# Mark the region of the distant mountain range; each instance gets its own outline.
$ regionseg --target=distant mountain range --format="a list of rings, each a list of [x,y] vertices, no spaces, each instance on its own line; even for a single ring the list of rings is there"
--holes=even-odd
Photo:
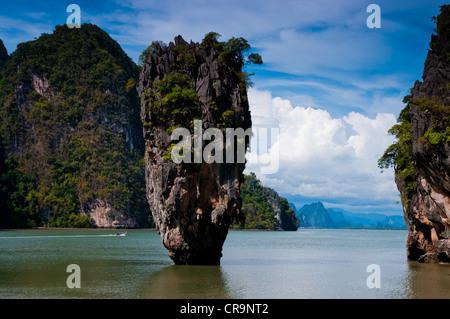
[[[348,227],[353,228],[406,228],[406,225],[403,216],[393,216],[377,213],[355,213],[347,211],[341,208],[325,208],[321,201],[305,205],[296,211],[297,217],[300,221],[300,227],[313,228],[344,228]],[[294,209],[296,205],[290,204]]]

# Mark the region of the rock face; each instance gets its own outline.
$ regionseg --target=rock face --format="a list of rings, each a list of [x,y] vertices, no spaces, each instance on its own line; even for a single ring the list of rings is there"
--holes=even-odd
[[[446,131],[448,127],[448,115],[450,108],[450,6],[445,5],[441,7],[441,13],[437,18],[436,35],[432,35],[430,47],[424,67],[423,82],[416,81],[411,93],[410,102],[407,107],[410,113],[411,127],[412,159],[415,170],[415,188],[408,194],[404,181],[397,172],[396,180],[397,185],[401,193],[405,219],[408,229],[406,246],[409,259],[425,262],[450,262],[450,143]]]
[[[145,180],[143,164],[144,148],[139,98],[135,86],[139,73],[139,68],[110,36],[95,25],[84,24],[79,28],[70,29],[65,26],[57,26],[52,34],[44,34],[36,40],[19,44],[17,50],[9,56],[0,71],[0,154],[0,186],[0,196],[3,207],[0,227],[54,226],[59,227],[85,227],[90,215],[94,227],[124,227],[145,226],[149,213],[148,206],[145,196]],[[0,42],[0,65],[7,55]]]
[[[139,222],[138,224],[137,219],[131,216],[128,216],[119,210],[114,209],[114,207],[103,199],[98,198],[83,207],[81,214],[88,214],[92,220],[95,227],[104,228],[136,228],[140,227]]]
[[[281,204],[279,200],[278,194],[274,190],[269,188],[268,191],[267,201],[271,206],[274,213],[274,218],[276,225],[276,229],[281,229],[282,222],[281,215]]]
[[[299,222],[293,209],[285,198],[280,196],[276,191],[268,187],[262,185],[260,180],[257,178],[255,173],[252,172],[245,176],[245,180],[240,189],[242,197],[242,211],[245,217],[245,222],[238,225],[234,225],[233,227],[248,229],[281,230],[288,231],[297,231]]]
[[[239,187],[244,178],[242,174],[246,163],[208,163],[203,160],[199,163],[176,163],[170,159],[171,133],[175,127],[183,126],[191,131],[195,119],[201,120],[203,131],[209,128],[221,128],[223,133],[225,127],[246,129],[251,127],[251,121],[245,83],[243,79],[242,65],[222,62],[227,52],[218,45],[207,45],[196,43],[188,43],[179,36],[168,45],[154,43],[142,67],[138,89],[141,96],[141,115],[144,125],[144,136],[146,144],[145,163],[147,186],[147,196],[156,226],[164,245],[169,251],[169,255],[176,264],[219,264],[223,244],[228,232],[228,228],[234,218],[239,218],[241,205]]]
[[[327,210],[321,202],[315,202],[317,203],[312,203],[308,205],[308,204],[299,209],[297,213],[300,220],[301,220],[300,225],[303,227],[310,227],[333,228],[338,228]]]
[[[268,193],[267,200],[270,204],[274,212],[274,217],[276,224],[276,230],[296,231],[298,228],[298,222],[296,218],[295,212],[289,206],[286,199],[280,197],[278,193],[275,190],[268,188]]]

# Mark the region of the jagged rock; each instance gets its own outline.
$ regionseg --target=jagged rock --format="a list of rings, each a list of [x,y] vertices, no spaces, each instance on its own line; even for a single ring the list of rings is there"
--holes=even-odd
[[[50,84],[48,80],[43,75],[42,77],[36,74],[31,74],[31,85],[33,90],[37,92],[41,95],[48,100],[54,97],[54,93],[50,87]]]
[[[323,204],[320,201],[316,203],[307,204],[300,208],[297,213],[300,220],[300,225],[304,227],[314,227],[333,228],[337,228],[336,224]]]
[[[285,198],[280,196],[276,191],[268,187],[262,185],[260,180],[257,178],[255,173],[251,172],[250,174],[246,175],[244,183],[241,187],[241,192],[243,200],[243,206],[242,210],[245,216],[245,223],[235,227],[272,230],[297,231],[299,222],[293,209]]]
[[[228,232],[228,228],[232,221],[240,216],[241,200],[239,187],[243,180],[244,163],[184,163],[176,164],[171,160],[167,160],[168,148],[171,143],[171,129],[180,125],[188,129],[192,128],[192,121],[198,119],[202,121],[202,130],[219,127],[224,114],[233,114],[229,125],[246,129],[252,127],[245,83],[242,79],[241,65],[226,65],[217,61],[222,51],[216,47],[205,48],[198,43],[188,43],[179,35],[168,45],[156,45],[146,59],[141,70],[138,91],[141,96],[141,115],[144,125],[144,135],[146,142],[145,162],[147,185],[147,196],[156,226],[164,245],[169,251],[169,255],[176,264],[219,264],[223,244]],[[184,107],[175,104],[178,108],[173,116],[165,113],[163,104],[158,104],[160,95],[155,86],[170,75],[181,74],[188,76],[189,82],[186,86],[187,93],[194,89],[199,101],[191,101],[193,110],[198,103],[199,107],[198,113],[188,112]]]
[[[81,214],[89,214],[93,221],[95,226],[101,228],[135,228],[139,227],[139,225],[135,218],[128,216],[117,210],[110,204],[105,200],[97,198],[97,199],[85,205],[81,210]]]
[[[439,261],[439,255],[436,253],[425,253],[425,254],[420,256],[418,259],[419,262],[426,263],[438,263]]]
[[[442,239],[437,242],[437,250],[436,250],[439,255],[439,257],[440,261],[449,262],[450,262],[450,239]]]
[[[15,205],[4,204],[0,225],[4,227],[53,226],[68,223],[66,217],[91,214],[94,220],[93,226],[104,227],[132,227],[139,223],[143,224],[148,218],[148,205],[145,199],[145,188],[144,171],[139,162],[143,155],[144,148],[139,97],[133,85],[139,73],[139,68],[110,36],[95,25],[84,24],[79,28],[70,29],[65,26],[56,26],[53,34],[43,34],[38,39],[19,44],[16,50],[8,57],[0,40],[0,67],[5,58],[6,62],[0,70],[0,75],[3,79],[0,89],[0,154],[0,174],[7,170],[19,172],[29,180]],[[3,178],[0,183],[8,184],[5,199],[16,193],[16,181],[3,182]],[[6,158],[13,164],[6,165]]]
[[[450,228],[450,144],[446,142],[436,145],[432,145],[424,140],[425,133],[435,125],[435,121],[440,115],[427,108],[420,107],[416,101],[426,98],[446,107],[450,107],[450,61],[449,57],[450,47],[450,6],[444,4],[441,8],[441,12],[437,19],[437,34],[431,37],[430,47],[424,67],[423,82],[416,81],[411,93],[410,103],[409,103],[412,126],[411,130],[412,154],[413,164],[417,175],[416,186],[413,192],[408,206],[406,198],[405,181],[397,176],[396,182],[401,194],[405,219],[408,230],[406,245],[409,259],[425,262],[447,261],[450,251],[448,241],[443,238]]]
[[[272,207],[274,214],[274,218],[276,222],[276,229],[279,230],[296,231],[298,228],[298,223],[295,217],[295,212],[290,208],[288,203],[286,199],[280,197],[278,193],[274,190],[270,188],[267,188],[268,192],[267,196],[267,200]]]

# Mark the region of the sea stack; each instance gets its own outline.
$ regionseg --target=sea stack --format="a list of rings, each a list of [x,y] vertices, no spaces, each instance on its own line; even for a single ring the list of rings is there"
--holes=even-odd
[[[401,113],[399,119],[399,123],[390,130],[397,136],[398,142],[389,148],[384,155],[384,162],[394,166],[397,186],[400,191],[404,214],[408,230],[406,243],[408,259],[429,263],[450,262],[450,126],[450,5],[443,5],[441,9],[441,13],[436,19],[436,33],[431,36],[430,48],[425,62],[422,82],[416,81],[410,95],[405,97],[406,107]]]
[[[222,247],[227,235],[230,224],[241,216],[241,197],[239,191],[240,185],[243,181],[244,162],[213,161],[209,163],[203,159],[195,161],[194,147],[192,147],[191,159],[177,163],[172,158],[172,150],[178,141],[172,140],[171,134],[178,128],[184,128],[192,134],[192,145],[198,134],[194,137],[194,125],[200,125],[200,133],[210,128],[214,128],[225,136],[226,128],[241,128],[245,131],[252,126],[247,95],[248,74],[242,70],[246,62],[244,52],[250,48],[245,39],[232,39],[227,42],[217,42],[217,33],[209,33],[201,43],[186,42],[180,35],[167,45],[160,42],[153,42],[143,62],[138,88],[141,99],[141,115],[144,127],[145,149],[145,162],[147,198],[162,242],[169,251],[169,255],[176,264],[219,264],[222,254]],[[202,148],[210,142],[204,138],[201,142]],[[245,139],[244,146],[246,150],[249,142]],[[182,150],[184,155],[189,151]]]

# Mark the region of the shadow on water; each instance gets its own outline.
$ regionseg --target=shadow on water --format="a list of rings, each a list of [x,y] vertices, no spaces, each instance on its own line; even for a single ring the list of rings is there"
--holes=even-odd
[[[409,290],[408,298],[431,299],[446,299],[450,298],[450,265],[444,264],[426,264],[413,261],[408,261],[408,275],[406,288]]]
[[[187,298],[192,299],[199,298],[203,299],[212,298],[216,299],[223,298],[229,298],[229,294],[227,286],[226,278],[220,266],[191,266],[171,265],[152,274],[142,285],[139,293],[141,298],[162,299],[168,298],[175,299],[183,299]]]

